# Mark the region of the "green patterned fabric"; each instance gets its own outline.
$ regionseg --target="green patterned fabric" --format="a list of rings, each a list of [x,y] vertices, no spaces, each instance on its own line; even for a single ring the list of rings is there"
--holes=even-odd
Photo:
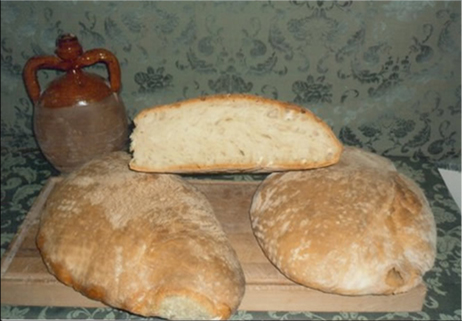
[[[220,93],[248,93],[296,103],[311,110],[330,125],[343,143],[360,147],[392,159],[400,171],[414,179],[424,190],[434,213],[438,230],[438,252],[435,267],[424,277],[429,289],[423,311],[412,313],[340,313],[238,312],[233,319],[388,320],[392,319],[461,320],[461,216],[437,170],[438,166],[460,169],[461,141],[461,5],[459,1],[207,1],[159,2],[65,1],[61,2],[1,1],[1,250],[3,254],[47,179],[58,174],[44,159],[37,146],[32,129],[33,107],[25,91],[21,73],[25,63],[32,56],[53,54],[57,36],[67,31],[77,35],[85,50],[103,47],[113,52],[119,59],[122,71],[121,95],[131,119],[144,108],[198,96]],[[140,317],[114,309],[1,306],[1,318],[136,319]],[[42,89],[60,73],[48,70],[38,72]],[[260,175],[226,175],[219,178],[234,180],[262,179]],[[88,70],[107,77],[105,65],[95,65]]]
[[[386,155],[407,156],[420,155],[436,161],[460,164],[461,47],[460,1],[367,1],[266,2],[260,1],[172,2],[78,2],[11,2],[1,1],[2,143],[14,146],[34,145],[30,124],[32,108],[24,89],[21,72],[26,60],[32,56],[53,54],[57,36],[65,31],[77,34],[85,50],[104,46],[119,58],[122,70],[122,96],[131,117],[146,107],[203,95],[234,92],[249,93],[297,103],[312,110],[329,124],[343,141]],[[56,71],[41,71],[39,78],[43,89],[56,75]],[[104,64],[90,69],[106,76]]]

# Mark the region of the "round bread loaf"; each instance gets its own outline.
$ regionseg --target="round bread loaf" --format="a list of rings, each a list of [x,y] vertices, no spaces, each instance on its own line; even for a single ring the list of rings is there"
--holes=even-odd
[[[179,177],[171,175],[139,173],[129,170],[129,154],[116,152],[88,163],[61,181],[51,193],[41,218],[37,244],[46,266],[60,281],[92,299],[99,300],[111,306],[144,316],[157,316],[169,319],[226,319],[236,310],[244,294],[245,280],[239,261],[205,196]]]
[[[338,164],[320,169],[272,174],[260,185],[254,197],[250,212],[252,226],[255,235],[264,252],[272,263],[286,276],[296,282],[325,292],[348,295],[393,294],[406,291],[421,283],[423,274],[433,266],[436,249],[436,230],[433,216],[426,198],[420,189],[412,180],[398,173],[390,161],[382,157],[356,148],[346,147]]]

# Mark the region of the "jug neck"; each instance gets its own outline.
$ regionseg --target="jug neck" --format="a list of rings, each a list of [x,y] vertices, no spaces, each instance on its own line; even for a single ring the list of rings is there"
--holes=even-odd
[[[57,47],[55,51],[58,57],[65,61],[74,61],[83,54],[83,49],[78,40],[76,36],[72,34],[64,34],[57,39]]]

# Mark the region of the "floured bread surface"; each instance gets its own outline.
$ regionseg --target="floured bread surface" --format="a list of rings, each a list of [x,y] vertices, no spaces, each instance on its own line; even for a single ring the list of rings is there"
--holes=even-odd
[[[183,101],[175,104],[160,106],[144,110],[134,119],[135,128],[131,137],[131,149],[134,155],[129,167],[135,170],[150,172],[172,172],[181,173],[196,172],[265,172],[323,167],[336,163],[340,157],[342,146],[328,125],[308,110],[298,106],[255,96],[234,94],[210,96]]]
[[[280,271],[295,282],[326,292],[349,295],[393,294],[407,291],[421,283],[423,274],[434,265],[436,246],[436,231],[434,219],[424,194],[412,180],[398,173],[390,161],[377,155],[356,148],[346,147],[338,164],[326,168],[272,174],[262,183],[254,196],[250,212],[253,231],[267,257]]]
[[[237,309],[243,296],[245,283],[244,276],[236,255],[214,214],[210,204],[201,193],[177,176],[164,174],[148,174],[131,171],[128,166],[130,155],[118,152],[90,162],[68,176],[56,186],[49,198],[42,214],[37,244],[48,269],[62,282],[89,297],[103,302],[111,306],[144,316],[157,316],[169,319],[226,319]]]

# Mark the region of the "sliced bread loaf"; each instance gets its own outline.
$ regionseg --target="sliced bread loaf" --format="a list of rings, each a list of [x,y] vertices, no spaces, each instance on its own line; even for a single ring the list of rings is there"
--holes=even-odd
[[[193,99],[143,110],[135,119],[135,128],[131,138],[131,149],[133,156],[130,166],[132,170],[151,172],[195,173],[208,172],[266,172],[323,167],[334,164],[338,161],[343,147],[328,125],[308,110],[295,105],[274,100],[248,95],[233,94],[211,96]]]

